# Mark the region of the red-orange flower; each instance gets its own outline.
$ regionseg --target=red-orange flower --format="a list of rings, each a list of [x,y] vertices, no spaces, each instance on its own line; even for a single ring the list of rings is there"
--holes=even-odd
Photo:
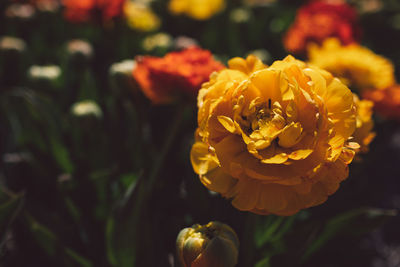
[[[133,75],[145,95],[155,104],[161,104],[170,102],[178,95],[183,93],[192,97],[196,96],[200,88],[202,83],[208,80],[211,73],[225,68],[224,65],[214,60],[210,51],[195,47],[191,47],[187,49],[177,52],[172,52],[161,58],[148,56],[136,57],[137,64],[133,71]]]
[[[364,98],[370,100],[374,102],[374,109],[383,116],[392,119],[400,120],[400,86],[399,84],[380,90],[366,90],[363,95]]]
[[[345,45],[352,43],[357,39],[360,31],[356,23],[357,21],[357,13],[352,7],[345,3],[340,1],[336,2],[318,1],[313,1],[298,10],[297,15],[293,24],[284,37],[284,45],[287,50],[293,53],[300,53],[304,52],[308,43],[313,42],[320,44],[328,37],[337,37]]]
[[[100,15],[100,18],[104,20],[109,20],[113,18],[122,14],[122,7],[125,0],[63,0],[63,4],[65,8],[65,12],[64,14],[67,19],[72,22],[84,22],[93,19],[95,15]]]

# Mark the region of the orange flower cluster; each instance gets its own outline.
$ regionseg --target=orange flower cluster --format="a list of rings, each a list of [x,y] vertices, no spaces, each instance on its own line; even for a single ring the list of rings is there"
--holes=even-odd
[[[63,4],[65,8],[65,12],[64,14],[67,19],[72,22],[85,22],[94,18],[96,15],[100,15],[101,19],[106,21],[118,16],[122,15],[122,7],[125,0],[63,0]]]
[[[336,2],[314,1],[299,9],[294,23],[290,28],[284,38],[284,45],[287,50],[293,53],[303,53],[305,50],[309,42],[314,42],[321,44],[327,37],[337,37],[345,45],[352,43],[357,39],[360,31],[356,24],[357,20],[357,12],[350,6],[343,2]]]
[[[202,83],[208,80],[211,73],[225,68],[224,65],[214,60],[210,52],[197,47],[192,47],[178,52],[172,52],[161,58],[158,57],[144,56],[136,58],[137,64],[133,71],[133,75],[145,95],[155,104],[164,104],[172,101],[178,95],[182,93],[186,94],[194,98],[197,94],[200,88]]]
[[[374,109],[383,116],[392,119],[400,120],[400,84],[395,85],[381,90],[367,90],[363,93],[363,97],[370,100],[374,102]]]

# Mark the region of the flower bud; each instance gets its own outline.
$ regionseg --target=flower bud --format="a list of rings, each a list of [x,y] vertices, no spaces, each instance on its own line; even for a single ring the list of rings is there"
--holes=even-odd
[[[132,75],[132,71],[136,66],[136,61],[134,60],[123,60],[123,61],[112,64],[109,71],[110,78],[111,84],[113,89],[116,90],[116,93],[124,94],[132,91],[132,89],[136,87],[136,83]]]
[[[71,112],[74,116],[79,117],[93,117],[98,118],[98,119],[102,117],[102,111],[100,107],[99,107],[97,103],[91,100],[84,100],[74,104],[71,108]]]
[[[24,52],[26,48],[26,43],[22,39],[9,36],[5,36],[0,38],[0,50],[3,52],[8,52],[10,51],[20,53]]]
[[[145,51],[150,52],[154,50],[161,50],[165,53],[172,45],[173,42],[172,38],[169,34],[160,32],[153,35],[151,35],[145,38],[142,43],[142,46]]]
[[[238,24],[243,23],[247,23],[251,17],[252,16],[251,12],[247,9],[243,8],[236,8],[230,12],[230,20],[233,22]]]
[[[0,37],[0,77],[2,77],[2,85],[6,87],[11,87],[17,84],[21,81],[23,76],[25,72],[23,63],[24,53],[26,50],[26,43],[21,39],[9,36]]]
[[[23,21],[27,21],[31,20],[34,16],[35,15],[35,11],[34,7],[30,4],[11,4],[5,11],[5,16],[10,19],[14,19]]]
[[[271,60],[271,56],[269,52],[267,50],[263,49],[257,49],[255,50],[249,51],[247,55],[253,55],[260,59],[264,64],[266,64]]]
[[[61,8],[61,5],[59,1],[49,0],[40,0],[36,1],[35,5],[38,10],[42,12],[55,13]]]
[[[34,65],[30,67],[28,71],[29,75],[32,79],[46,79],[51,80],[59,78],[60,74],[61,74],[61,70],[58,66],[52,65],[42,66]]]
[[[32,65],[28,70],[28,77],[34,86],[39,88],[52,90],[58,88],[60,84],[61,70],[62,69],[58,66],[54,65],[44,65],[46,66]]]
[[[181,50],[186,49],[193,46],[200,46],[198,42],[194,39],[186,36],[179,36],[175,38],[174,43],[174,48],[177,50]]]
[[[238,256],[239,241],[237,236],[233,229],[227,225],[216,221],[213,221],[203,226],[198,224],[191,226],[193,227],[182,229],[177,238],[177,249],[178,259],[182,267],[232,267],[236,265]]]
[[[76,67],[84,66],[86,65],[93,55],[93,49],[90,43],[87,42],[83,40],[77,39],[73,39],[75,40],[70,40],[67,44],[67,52],[69,56],[69,60],[72,66],[78,66]]]

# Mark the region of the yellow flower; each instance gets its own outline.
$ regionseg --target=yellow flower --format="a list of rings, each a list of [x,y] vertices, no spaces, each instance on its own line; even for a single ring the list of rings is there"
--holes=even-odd
[[[225,8],[225,0],[170,0],[169,5],[169,9],[172,14],[177,15],[184,14],[194,19],[201,20],[206,20],[208,19]]]
[[[374,124],[372,117],[373,111],[373,107],[374,105],[372,101],[366,100],[360,100],[356,94],[353,94],[355,106],[357,111],[356,122],[356,129],[353,135],[354,139],[352,140],[360,145],[360,152],[364,153],[369,151],[369,145],[374,138],[376,134],[372,131]]]
[[[124,13],[127,20],[128,26],[135,30],[145,32],[157,30],[159,28],[161,23],[159,17],[151,10],[149,6],[139,2],[131,1],[126,1],[123,8]]]
[[[218,192],[223,196],[232,200],[232,204],[240,210],[263,214],[292,215],[301,209],[321,204],[338,189],[340,182],[348,177],[348,165],[352,160],[355,152],[346,145],[356,126],[356,112],[351,91],[339,80],[326,71],[310,66],[290,56],[267,67],[255,56],[249,55],[247,59],[235,58],[229,61],[229,68],[211,75],[209,82],[203,84],[198,96],[198,128],[196,132],[196,141],[191,150],[191,162],[202,183],[210,190]]]
[[[374,53],[370,50],[357,44],[352,44],[345,46],[341,46],[339,39],[331,38],[325,41],[321,47],[316,44],[311,44],[308,48],[309,63],[331,72],[334,76],[338,77],[347,85],[351,88],[360,90],[371,89],[382,89],[394,84],[395,83],[394,70],[393,64],[387,59]]]
[[[177,248],[178,260],[182,267],[232,267],[236,265],[238,256],[239,239],[233,229],[227,225],[219,222],[213,221],[203,226],[198,224],[191,226],[193,227],[183,229],[178,235],[176,244]]]
[[[142,47],[147,51],[151,51],[157,48],[167,48],[173,45],[173,41],[172,37],[169,34],[160,32],[153,35],[146,37],[142,42]]]

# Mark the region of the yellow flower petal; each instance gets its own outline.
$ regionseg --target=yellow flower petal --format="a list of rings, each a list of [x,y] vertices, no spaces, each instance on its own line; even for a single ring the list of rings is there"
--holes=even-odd
[[[300,123],[294,123],[292,122],[291,124],[285,127],[278,137],[279,139],[278,143],[281,147],[288,148],[293,146],[298,143],[301,139],[303,130]]]

